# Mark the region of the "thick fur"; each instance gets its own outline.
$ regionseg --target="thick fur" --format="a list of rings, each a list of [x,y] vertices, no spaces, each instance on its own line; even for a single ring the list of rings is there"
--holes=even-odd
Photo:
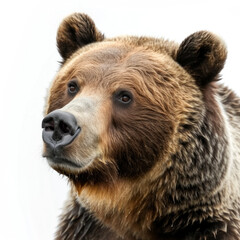
[[[95,240],[134,240],[138,239],[145,240],[240,240],[240,98],[227,88],[217,82],[227,56],[227,51],[225,45],[220,38],[211,33],[203,31],[192,34],[180,44],[160,39],[141,37],[122,37],[107,39],[97,30],[93,22],[87,15],[75,13],[64,20],[59,28],[57,38],[59,51],[63,59],[63,63],[50,89],[46,107],[46,114],[58,109],[72,113],[83,130],[78,138],[71,144],[62,150],[61,157],[78,164],[81,168],[75,169],[57,164],[49,164],[57,171],[67,176],[71,184],[70,196],[65,206],[56,236],[56,240],[90,239]],[[118,102],[118,89],[131,91],[132,103],[124,105]],[[74,96],[67,95],[67,83],[73,79],[78,83],[80,91]],[[43,155],[52,159],[45,145]]]

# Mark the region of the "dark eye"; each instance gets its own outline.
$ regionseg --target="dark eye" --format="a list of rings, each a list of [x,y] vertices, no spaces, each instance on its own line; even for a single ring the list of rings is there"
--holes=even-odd
[[[79,90],[79,88],[76,82],[74,81],[72,81],[68,83],[68,93],[71,95],[75,95]]]
[[[118,104],[120,103],[122,105],[126,105],[130,104],[133,98],[132,93],[128,91],[122,90],[121,90],[115,93],[115,101],[116,99]]]
[[[119,99],[121,102],[126,104],[130,102],[131,101],[131,97],[129,95],[125,94],[123,94]]]

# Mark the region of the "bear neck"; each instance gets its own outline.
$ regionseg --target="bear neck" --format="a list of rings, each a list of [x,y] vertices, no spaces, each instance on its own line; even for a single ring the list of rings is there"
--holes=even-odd
[[[189,204],[189,201],[197,201],[214,196],[223,188],[232,160],[231,152],[232,146],[228,121],[227,116],[217,92],[215,84],[204,91],[203,96],[204,107],[200,110],[196,109],[196,115],[200,117],[197,121],[192,118],[193,124],[191,125],[187,125],[185,131],[182,131],[182,136],[178,140],[178,149],[176,153],[172,155],[173,170],[176,177],[176,189],[170,194],[174,197],[172,202],[185,202]]]
[[[217,232],[220,229],[225,229],[229,222],[230,215],[234,215],[227,207],[229,204],[228,200],[231,193],[231,182],[230,169],[232,168],[233,156],[232,157],[233,148],[231,140],[232,139],[228,117],[223,104],[216,85],[212,85],[203,91],[203,106],[192,110],[199,120],[195,120],[192,113],[192,121],[197,123],[184,125],[185,129],[181,128],[181,136],[178,140],[178,149],[171,157],[172,166],[169,170],[169,176],[175,176],[171,178],[172,184],[165,193],[164,198],[168,210],[160,218],[159,216],[153,225],[155,230],[159,233],[159,226],[162,226],[161,232],[180,234],[180,229],[186,229],[187,232],[195,231],[206,221],[214,221],[211,219],[219,219]],[[237,203],[238,199],[234,199],[233,202]],[[183,230],[181,234],[188,234]],[[192,226],[191,230],[188,226]],[[197,216],[196,220],[194,216]]]

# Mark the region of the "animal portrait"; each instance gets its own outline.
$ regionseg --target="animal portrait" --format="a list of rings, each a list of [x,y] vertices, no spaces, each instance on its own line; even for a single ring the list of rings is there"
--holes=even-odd
[[[57,47],[62,59],[60,67],[48,90],[42,123],[43,154],[51,168],[68,178],[70,191],[60,218],[55,240],[226,240],[240,240],[240,97],[221,83],[221,72],[227,58],[227,48],[225,42],[217,35],[208,31],[193,32],[179,43],[161,38],[129,36],[106,38],[88,15],[81,13],[74,13],[62,20],[57,32]]]

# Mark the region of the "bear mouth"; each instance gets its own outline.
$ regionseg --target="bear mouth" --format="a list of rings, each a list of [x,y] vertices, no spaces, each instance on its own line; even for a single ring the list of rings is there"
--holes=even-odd
[[[47,147],[44,151],[42,155],[47,161],[50,167],[52,168],[61,174],[67,175],[72,174],[78,174],[86,170],[94,161],[94,160],[99,159],[99,154],[93,154],[87,157],[82,157],[81,159],[81,156],[76,159],[69,158],[66,153],[64,153],[63,149],[55,149],[55,151],[53,151]]]
[[[59,166],[78,169],[83,167],[83,166],[65,158],[55,157],[47,157],[47,160],[51,167],[52,165],[52,167],[56,166],[61,167]]]

